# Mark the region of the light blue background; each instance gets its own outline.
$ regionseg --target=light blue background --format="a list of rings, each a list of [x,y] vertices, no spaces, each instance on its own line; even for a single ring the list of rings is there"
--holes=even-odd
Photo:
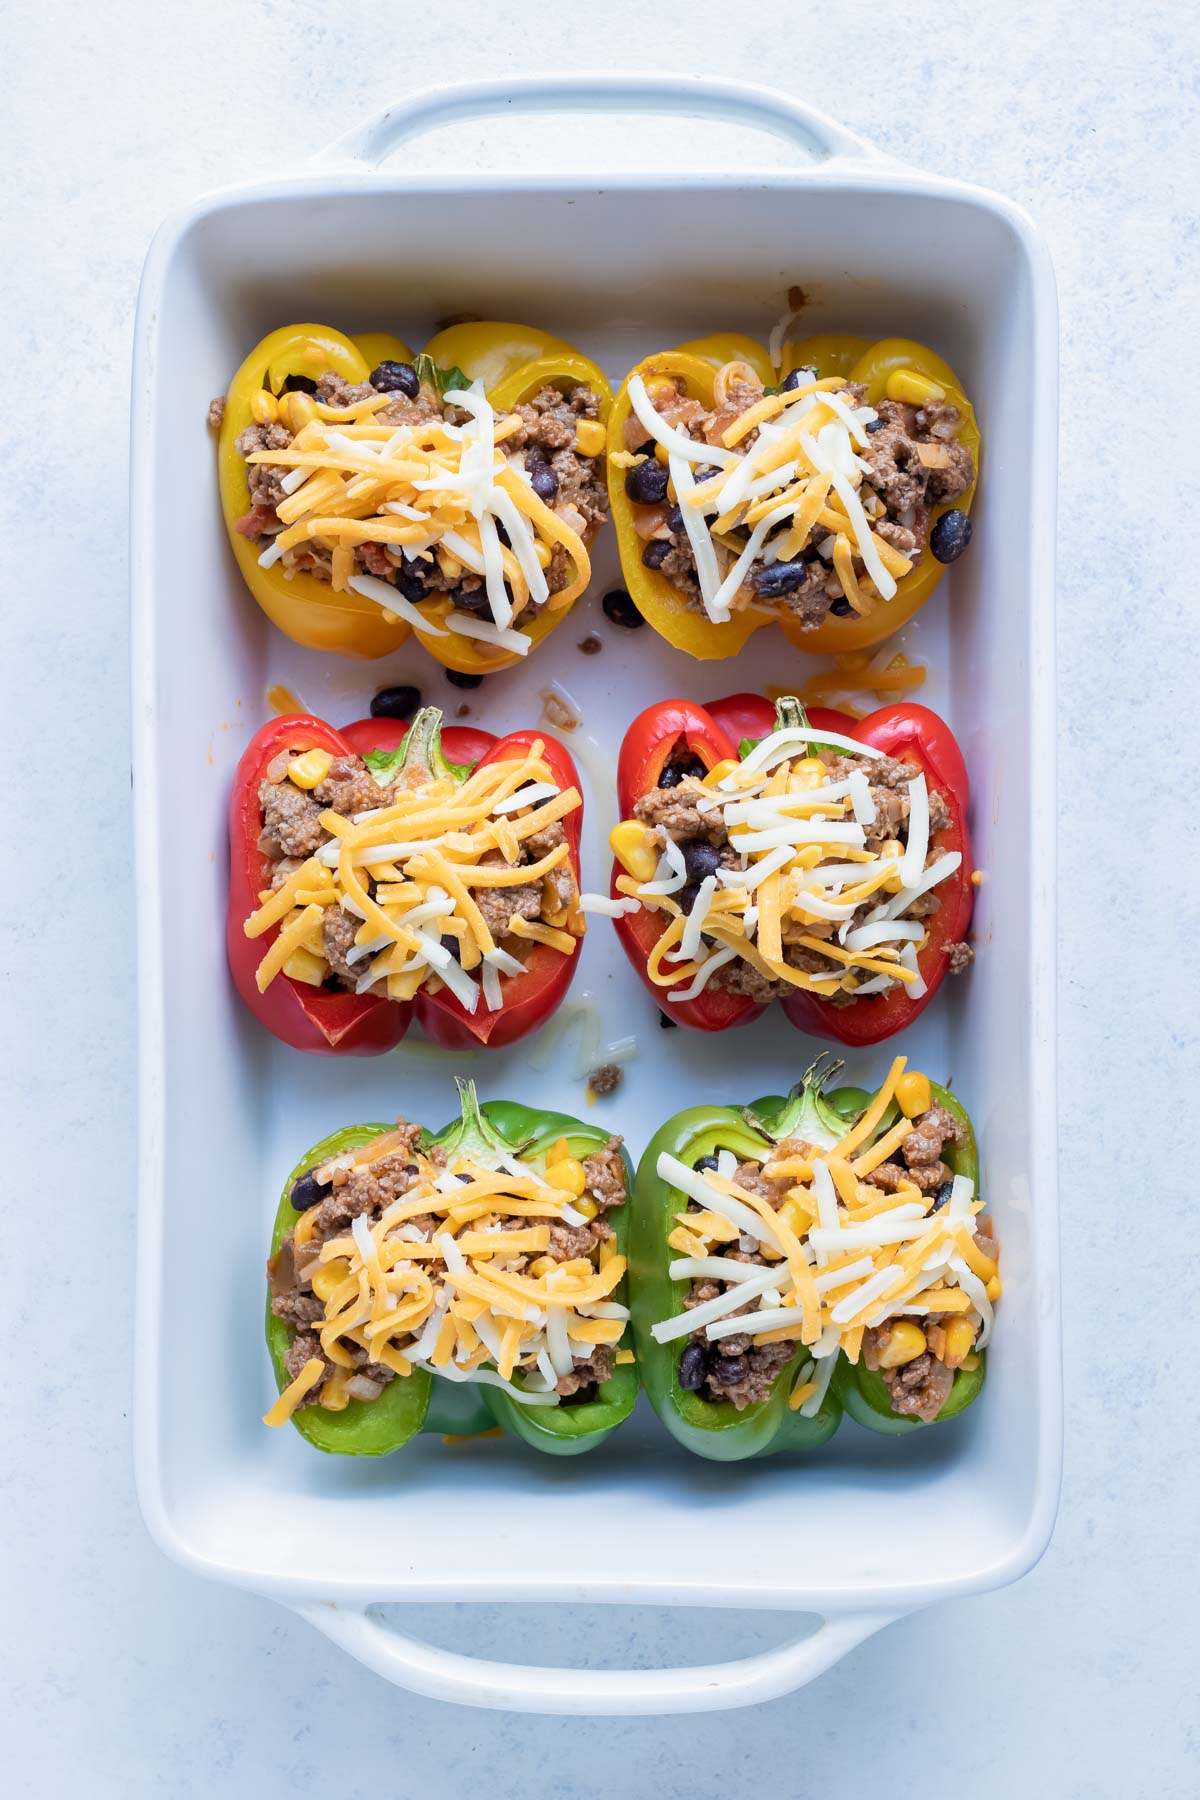
[[[0,265],[5,354],[2,638],[6,760],[3,1031],[7,1195],[0,1249],[5,1304],[4,1559],[0,1762],[18,1794],[42,1797],[334,1795],[536,1800],[551,1796],[766,1800],[910,1793],[1173,1800],[1199,1791],[1197,1569],[1195,1103],[1197,1089],[1195,344],[1197,331],[1195,11],[1181,4],[779,4],[606,0],[588,10],[515,0],[507,5],[115,0],[104,8],[25,0],[11,8],[0,203],[12,235]],[[1031,208],[1050,239],[1062,292],[1063,396],[1060,562],[1060,986],[1067,1451],[1061,1522],[1042,1566],[1012,1590],[939,1609],[890,1629],[805,1693],[749,1713],[636,1723],[529,1719],[456,1710],[388,1689],[276,1606],[198,1582],[165,1562],[145,1537],[132,1496],[128,1408],[133,1240],[133,1023],[126,646],[126,408],[132,313],[140,260],[159,217],[202,189],[294,164],[358,117],[418,85],[508,72],[608,66],[678,68],[793,86],[907,162],[996,187]],[[531,1660],[705,1660],[752,1651],[785,1635],[785,1622],[751,1615],[506,1612],[447,1609],[422,1621],[442,1643]],[[623,147],[587,120],[552,155],[573,166],[735,156],[739,138],[647,124]],[[459,134],[455,158],[478,165],[497,152],[483,125]]]

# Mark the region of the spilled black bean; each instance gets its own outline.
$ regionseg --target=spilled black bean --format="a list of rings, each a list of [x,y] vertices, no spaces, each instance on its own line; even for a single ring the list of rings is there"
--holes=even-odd
[[[409,685],[399,685],[379,690],[370,701],[370,716],[407,721],[421,705],[422,697],[419,688]]]
[[[637,629],[644,624],[644,620],[631,596],[625,590],[614,590],[604,595],[602,602],[602,610],[610,622],[629,630]]]

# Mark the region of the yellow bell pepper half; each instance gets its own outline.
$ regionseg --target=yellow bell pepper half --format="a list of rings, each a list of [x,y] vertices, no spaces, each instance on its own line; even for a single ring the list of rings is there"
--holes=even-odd
[[[335,591],[328,583],[301,571],[288,578],[279,564],[265,570],[258,565],[259,547],[235,529],[251,505],[245,461],[236,448],[236,438],[253,419],[252,400],[264,387],[278,396],[288,376],[316,377],[330,369],[352,383],[364,382],[382,359],[413,363],[415,352],[399,338],[380,332],[350,338],[328,327],[309,324],[281,328],[265,337],[245,360],[230,384],[219,440],[219,470],[222,510],[237,566],[259,606],[285,635],[308,648],[354,657],[377,658],[396,650],[413,629],[403,620],[388,620],[379,606],[354,593]],[[470,379],[481,379],[495,409],[507,412],[547,385],[590,385],[600,398],[600,420],[606,424],[612,405],[612,391],[600,368],[565,341],[533,328],[499,322],[473,322],[447,327],[425,345],[425,353],[441,368],[459,367]],[[524,659],[514,653],[451,634],[429,637],[418,628],[414,635],[441,665],[464,673],[489,674]],[[554,596],[517,627],[536,646],[570,611],[570,603],[554,607]],[[438,627],[452,607],[450,597],[440,594],[417,604],[423,616]]]
[[[625,583],[643,617],[672,645],[702,661],[734,656],[757,629],[776,622],[793,646],[815,655],[839,654],[877,645],[906,623],[932,593],[946,570],[927,550],[917,567],[899,581],[896,595],[866,616],[828,616],[817,628],[806,630],[786,611],[749,605],[720,625],[688,606],[682,594],[660,571],[647,568],[641,560],[644,544],[635,527],[635,509],[625,493],[624,471],[609,464],[609,497]],[[609,421],[608,454],[626,450],[624,428],[631,411],[628,382],[637,373],[649,385],[655,376],[683,379],[686,395],[712,407],[715,371],[732,359],[747,361],[767,386],[799,367],[816,366],[819,376],[841,375],[864,386],[871,405],[886,397],[888,376],[905,369],[935,382],[964,416],[959,438],[974,454],[977,478],[965,495],[951,503],[960,511],[969,511],[978,479],[981,438],[974,412],[954,371],[930,349],[906,339],[871,340],[846,334],[825,334],[786,342],[778,378],[762,345],[740,333],[716,333],[644,359],[628,376],[615,399]],[[930,526],[948,507],[931,510]]]

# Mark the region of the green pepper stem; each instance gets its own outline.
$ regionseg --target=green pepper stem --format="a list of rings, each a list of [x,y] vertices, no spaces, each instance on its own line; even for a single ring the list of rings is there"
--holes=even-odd
[[[445,1134],[440,1134],[437,1140],[449,1155],[457,1153],[471,1155],[481,1160],[513,1155],[519,1147],[497,1130],[482,1111],[474,1082],[461,1077],[455,1077],[456,1085],[459,1094],[461,1117]]]
[[[743,1109],[742,1116],[750,1125],[774,1142],[798,1136],[820,1148],[832,1148],[846,1135],[846,1121],[823,1099],[823,1091],[843,1069],[844,1063],[827,1052],[821,1054],[809,1067],[778,1110],[769,1116],[750,1107]]]
[[[781,696],[776,702],[774,731],[807,729],[809,724],[806,710],[795,695]]]

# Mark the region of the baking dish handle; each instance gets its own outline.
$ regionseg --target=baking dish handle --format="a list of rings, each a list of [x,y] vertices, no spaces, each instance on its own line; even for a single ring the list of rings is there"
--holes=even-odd
[[[403,143],[422,133],[463,119],[509,112],[652,112],[717,118],[767,131],[801,148],[812,162],[879,160],[880,154],[871,144],[804,101],[756,84],[682,75],[632,75],[612,74],[525,76],[456,84],[420,91],[360,123],[312,159],[314,167],[344,169],[348,164],[376,168]]]
[[[765,1702],[794,1691],[819,1676],[871,1635],[904,1615],[900,1613],[859,1612],[822,1620],[816,1630],[768,1651],[725,1663],[661,1669],[598,1670],[501,1663],[448,1651],[396,1631],[368,1611],[321,1604],[293,1604],[293,1609],[358,1661],[393,1684],[433,1699],[503,1711],[566,1715],[638,1716],[727,1710]]]

